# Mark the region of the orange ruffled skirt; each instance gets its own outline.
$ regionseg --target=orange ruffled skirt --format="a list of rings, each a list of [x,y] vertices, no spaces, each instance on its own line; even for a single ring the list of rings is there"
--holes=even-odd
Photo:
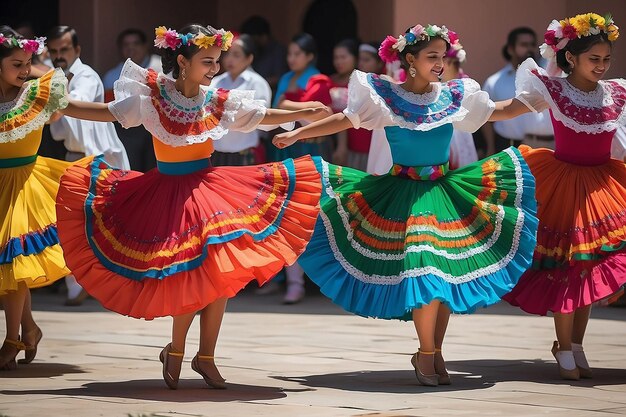
[[[72,166],[62,178],[57,201],[57,211],[59,235],[68,264],[84,289],[107,308],[124,315],[148,319],[162,316],[183,314],[199,310],[217,299],[232,297],[254,278],[262,285],[288,264],[293,263],[305,248],[313,232],[319,209],[321,186],[319,175],[310,157],[259,166],[203,168],[189,172],[164,174],[155,169],[145,174],[111,168],[101,157],[96,157],[91,163]]]
[[[519,148],[536,179],[536,193],[539,223],[536,248],[533,257],[533,266],[522,277],[514,289],[504,299],[530,313],[544,315],[548,312],[570,313],[614,294],[626,283],[626,166],[622,161],[610,160],[605,164],[593,166],[576,165],[555,159],[553,151],[546,149],[532,149],[524,146]]]

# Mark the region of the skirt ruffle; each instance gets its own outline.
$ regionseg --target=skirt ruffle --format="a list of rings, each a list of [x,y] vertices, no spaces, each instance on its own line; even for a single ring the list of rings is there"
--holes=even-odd
[[[552,150],[521,147],[522,152],[536,178],[539,226],[532,268],[523,275],[518,284],[504,299],[530,313],[544,315],[550,312],[569,313],[607,297],[618,291],[626,282],[626,167],[622,161],[612,160],[600,166],[582,166],[561,161],[555,158]]]
[[[390,175],[372,176],[353,169],[333,165],[314,157],[322,176],[323,188],[320,216],[312,240],[299,261],[309,277],[320,286],[322,292],[346,310],[365,317],[411,320],[412,311],[438,299],[456,313],[470,313],[477,309],[497,302],[514,287],[521,275],[531,264],[537,225],[534,180],[524,160],[516,149],[511,148],[492,157],[453,171],[435,180],[413,180]]]
[[[161,316],[183,314],[201,309],[218,298],[232,297],[253,279],[262,284],[275,275],[284,265],[293,263],[310,239],[319,210],[320,180],[315,166],[310,157],[259,166],[207,168],[184,175],[165,175],[155,169],[145,174],[113,169],[99,157],[86,166],[72,166],[62,179],[57,204],[59,233],[69,265],[82,286],[108,309],[133,317],[150,319]]]
[[[38,156],[36,161],[30,164],[11,168],[0,168],[0,213],[4,214],[0,222],[0,295],[17,290],[19,282],[23,282],[30,288],[46,286],[68,274],[57,234],[56,224],[55,201],[61,176],[69,164],[63,161]]]

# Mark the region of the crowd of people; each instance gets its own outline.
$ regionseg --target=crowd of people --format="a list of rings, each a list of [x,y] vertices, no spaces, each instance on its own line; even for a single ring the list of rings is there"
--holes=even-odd
[[[612,45],[620,33],[611,16],[588,13],[550,23],[537,56],[537,34],[524,26],[511,31],[502,52],[508,64],[481,85],[462,70],[467,54],[457,33],[443,26],[417,24],[402,34],[366,44],[347,38],[333,46],[333,74],[323,74],[316,66],[318,46],[312,34],[300,33],[285,48],[273,39],[266,20],[253,16],[236,33],[193,23],[177,30],[162,26],[155,29],[154,56],[146,34],[133,28],[121,32],[116,43],[124,60],[101,77],[80,59],[79,36],[72,27],[56,26],[43,38],[27,38],[6,25],[0,28],[0,183],[0,292],[6,320],[6,338],[0,350],[0,369],[10,370],[34,360],[43,333],[32,316],[30,289],[49,285],[65,276],[70,307],[90,295],[108,309],[135,318],[173,317],[171,342],[159,354],[164,382],[171,389],[177,389],[190,324],[200,314],[200,343],[191,367],[214,389],[228,388],[215,363],[216,345],[227,301],[255,279],[262,294],[278,290],[285,280],[284,303],[297,303],[305,296],[305,274],[333,301],[358,316],[413,321],[420,347],[410,360],[418,382],[426,386],[451,385],[442,350],[450,314],[469,314],[503,300],[531,314],[554,316],[556,339],[551,348],[563,379],[591,378],[593,374],[582,347],[592,305],[618,295],[626,282],[626,170],[623,145],[626,120],[626,80],[602,80],[610,65]],[[51,159],[40,145],[45,138],[64,144],[61,154]],[[480,130],[485,146],[477,150],[473,134]]]

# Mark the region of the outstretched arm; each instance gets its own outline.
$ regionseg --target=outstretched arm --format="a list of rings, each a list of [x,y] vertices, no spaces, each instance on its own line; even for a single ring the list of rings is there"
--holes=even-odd
[[[531,111],[528,107],[519,100],[514,98],[507,100],[495,102],[496,108],[490,117],[488,121],[492,122],[497,121],[508,120],[521,115],[527,113]]]
[[[105,122],[112,122],[117,120],[110,111],[106,103],[80,101],[69,99],[69,105],[64,109],[60,111],[67,116],[85,120]]]
[[[284,148],[292,145],[298,140],[302,139],[327,136],[352,127],[354,127],[344,113],[338,113],[318,121],[290,132],[286,132],[275,136],[272,143],[279,148]]]
[[[321,105],[313,108],[305,108],[293,111],[292,110],[276,109],[267,109],[265,115],[260,124],[267,125],[277,125],[298,120],[304,120],[312,122],[325,118],[332,114],[332,110],[326,106]]]

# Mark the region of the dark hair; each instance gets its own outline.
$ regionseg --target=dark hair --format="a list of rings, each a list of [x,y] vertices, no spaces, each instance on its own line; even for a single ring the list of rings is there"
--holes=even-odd
[[[74,28],[67,26],[56,26],[51,28],[46,36],[47,40],[47,43],[54,40],[59,39],[65,35],[65,34],[70,33],[73,46],[75,48],[79,46],[79,42],[77,34]]]
[[[439,36],[434,36],[427,40],[420,40],[415,43],[416,44],[408,45],[408,43],[405,47],[398,55],[403,69],[407,70],[410,66],[406,59],[406,55],[410,53],[416,57],[420,51],[424,49],[429,45],[436,39],[441,39],[445,41],[446,45],[446,53],[450,47],[450,43],[445,39]],[[405,32],[405,34],[409,32],[411,28],[408,28]]]
[[[116,43],[119,49],[121,47],[125,37],[132,35],[137,36],[142,44],[146,44],[147,43],[147,39],[146,35],[142,30],[135,28],[128,28],[119,33],[116,40]]]
[[[508,47],[515,47],[517,43],[518,37],[521,35],[530,35],[537,39],[537,36],[534,30],[528,27],[518,27],[509,32],[507,39],[507,43],[503,47],[502,54],[506,61],[511,61],[512,57],[508,51]]]
[[[253,56],[256,54],[256,46],[251,36],[247,34],[240,34],[235,40],[240,42],[243,52],[246,57]]]
[[[307,54],[314,54],[314,62],[317,57],[317,45],[315,40],[312,35],[303,32],[294,36],[290,42],[295,44]]]
[[[271,35],[269,22],[264,18],[258,15],[254,15],[249,18],[242,24],[240,28],[240,32],[253,36],[260,35]]]
[[[339,48],[344,48],[356,59],[354,60],[358,59],[359,45],[359,44],[355,39],[347,38],[349,39],[344,39],[338,42],[334,47],[334,49]]]
[[[200,48],[191,42],[187,45],[182,45],[173,50],[168,48],[159,49],[161,57],[163,73],[167,74],[167,73],[171,72],[174,79],[178,78],[180,70],[177,59],[178,55],[182,55],[187,59],[191,59],[192,56],[199,52]],[[203,26],[199,24],[190,24],[176,31],[180,34],[186,34],[190,33],[195,35],[201,33],[207,36],[211,36],[216,34],[217,30],[211,26]]]
[[[612,48],[612,42],[608,40],[608,35],[601,31],[599,34],[586,36],[569,41],[565,47],[557,52],[556,59],[557,66],[568,75],[573,69],[566,58],[566,52],[570,52],[572,55],[577,56],[590,50],[595,44],[608,43]]]
[[[5,25],[0,25],[0,34],[7,38],[14,38],[18,40],[23,39],[23,36],[18,33],[13,29],[9,26]],[[6,46],[3,43],[0,47],[0,60],[1,60],[11,55],[13,50],[16,48],[12,47]]]

